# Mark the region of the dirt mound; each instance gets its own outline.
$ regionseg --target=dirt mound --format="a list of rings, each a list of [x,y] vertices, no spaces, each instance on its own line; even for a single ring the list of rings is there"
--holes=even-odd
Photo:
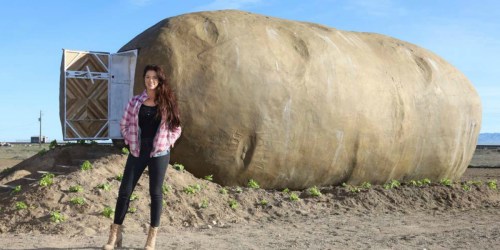
[[[500,207],[500,192],[489,187],[485,181],[481,182],[455,183],[450,186],[439,184],[424,185],[420,187],[406,184],[388,190],[381,186],[374,186],[367,188],[350,186],[326,187],[317,188],[322,194],[316,197],[308,190],[284,192],[280,190],[267,190],[244,187],[223,187],[208,180],[198,179],[186,171],[169,167],[164,187],[165,203],[162,219],[162,227],[180,228],[185,227],[203,228],[224,227],[232,223],[263,223],[298,216],[313,216],[319,218],[326,214],[368,214],[407,213],[424,210],[463,210],[490,207]],[[93,235],[106,232],[111,219],[103,215],[106,207],[114,208],[119,185],[118,177],[122,172],[127,156],[111,146],[95,145],[71,145],[53,149],[42,155],[36,155],[0,174],[0,232],[23,233],[44,233],[74,235]],[[148,175],[146,170],[136,188],[130,211],[125,220],[126,228],[133,231],[145,230],[149,222],[149,208]],[[48,173],[54,174],[52,185],[42,186],[42,180]],[[92,169],[82,171],[81,166],[87,160],[92,164]],[[57,214],[50,215],[55,211],[59,212],[66,220],[56,223]],[[77,186],[81,187],[80,192],[74,192]],[[293,201],[293,195],[297,195],[298,200]],[[20,190],[16,191],[15,186],[21,186]],[[51,182],[46,177],[45,183]]]

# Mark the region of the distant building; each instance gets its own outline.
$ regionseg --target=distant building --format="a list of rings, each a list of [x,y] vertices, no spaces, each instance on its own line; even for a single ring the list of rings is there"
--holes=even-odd
[[[32,136],[31,139],[31,143],[40,143],[40,137],[38,136]],[[42,136],[41,141],[41,143],[47,143],[48,141],[48,137],[44,136]]]

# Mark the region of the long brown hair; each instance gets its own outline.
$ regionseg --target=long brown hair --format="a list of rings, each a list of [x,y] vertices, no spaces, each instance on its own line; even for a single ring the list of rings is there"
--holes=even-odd
[[[155,94],[156,102],[158,106],[157,118],[159,118],[166,121],[169,128],[173,128],[178,127],[181,125],[179,109],[175,95],[166,78],[165,74],[163,70],[160,66],[156,65],[146,65],[144,69],[143,80],[147,72],[151,70],[156,72],[158,79],[158,85],[155,90]]]

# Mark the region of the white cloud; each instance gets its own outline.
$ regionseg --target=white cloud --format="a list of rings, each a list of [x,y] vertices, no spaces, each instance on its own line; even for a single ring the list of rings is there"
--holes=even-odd
[[[198,11],[214,10],[231,9],[239,9],[254,5],[256,5],[262,2],[262,0],[216,0],[206,5],[200,6],[195,9]]]

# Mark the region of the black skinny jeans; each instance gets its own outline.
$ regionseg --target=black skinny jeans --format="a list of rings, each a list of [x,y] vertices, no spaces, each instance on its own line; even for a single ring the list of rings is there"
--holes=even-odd
[[[149,175],[149,183],[151,202],[150,225],[153,227],[158,227],[160,223],[160,219],[162,210],[162,198],[163,200],[162,185],[164,180],[170,157],[170,152],[166,155],[158,157],[150,157],[150,153],[152,149],[152,142],[144,143],[141,144],[140,157],[135,157],[129,153],[120,187],[115,210],[114,223],[121,225],[123,222],[129,207],[130,197],[138,181],[146,167],[148,165]]]

